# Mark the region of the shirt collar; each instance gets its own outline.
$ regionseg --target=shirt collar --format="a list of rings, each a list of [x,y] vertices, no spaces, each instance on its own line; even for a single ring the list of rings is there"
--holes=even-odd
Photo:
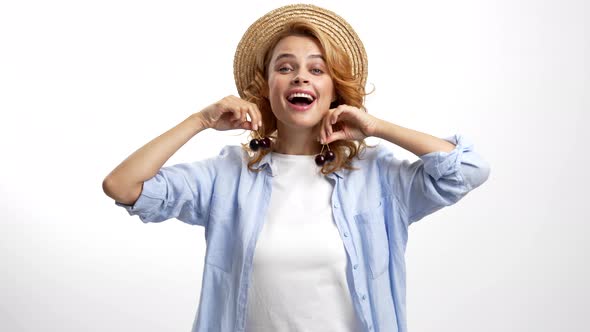
[[[258,166],[259,164],[258,168],[262,168],[267,172],[273,177],[278,175],[278,170],[272,159],[272,152],[271,152],[267,154],[259,161]],[[344,169],[342,169],[331,173],[327,175],[329,178],[333,178],[335,176],[339,178],[343,178]]]

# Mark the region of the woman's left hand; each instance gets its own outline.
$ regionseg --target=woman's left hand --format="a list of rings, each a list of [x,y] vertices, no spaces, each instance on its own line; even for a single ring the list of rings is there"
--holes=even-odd
[[[379,119],[368,114],[365,110],[346,105],[339,105],[337,108],[329,110],[327,114],[322,121],[322,126],[320,132],[320,143],[327,144],[337,140],[361,140],[369,136],[373,136]]]

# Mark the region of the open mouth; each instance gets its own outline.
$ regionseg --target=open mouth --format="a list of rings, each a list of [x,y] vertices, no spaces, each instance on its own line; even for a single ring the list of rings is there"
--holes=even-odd
[[[305,93],[293,93],[287,97],[288,102],[294,105],[299,106],[303,106],[303,107],[307,106],[311,104],[315,101],[315,97],[309,94]]]

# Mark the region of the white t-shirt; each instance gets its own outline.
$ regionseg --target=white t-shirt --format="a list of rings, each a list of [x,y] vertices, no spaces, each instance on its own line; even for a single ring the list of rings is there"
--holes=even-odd
[[[250,283],[247,310],[246,332],[312,332],[316,331],[347,332],[356,332],[364,329],[355,312],[346,276],[347,256],[337,228],[334,223],[330,204],[333,187],[326,177],[321,174],[314,161],[315,156],[278,154],[273,152],[272,160],[278,174],[272,178],[272,192],[265,223],[257,241],[253,262],[252,278]]]

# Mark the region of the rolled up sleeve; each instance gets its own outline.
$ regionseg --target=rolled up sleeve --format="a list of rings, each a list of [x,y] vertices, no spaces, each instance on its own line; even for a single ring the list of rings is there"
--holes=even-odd
[[[434,152],[423,155],[420,159],[412,163],[406,160],[398,160],[392,155],[385,158],[390,180],[395,194],[403,206],[407,215],[408,225],[441,208],[456,203],[469,192],[483,183],[488,179],[490,171],[489,164],[485,161],[474,151],[473,146],[468,140],[460,135],[456,135],[444,139],[456,146],[451,152]]]
[[[216,173],[213,159],[181,164],[161,168],[154,177],[145,181],[140,195],[134,205],[126,205],[115,201],[116,206],[123,207],[131,215],[137,215],[143,223],[160,222],[172,218],[176,218],[188,224],[206,226],[213,184]]]

